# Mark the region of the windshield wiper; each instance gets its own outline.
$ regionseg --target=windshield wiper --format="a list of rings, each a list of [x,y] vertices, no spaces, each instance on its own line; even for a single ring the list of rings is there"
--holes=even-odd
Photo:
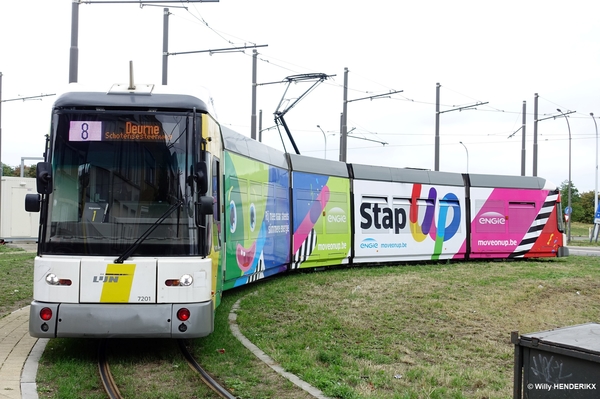
[[[159,218],[128,248],[121,256],[114,260],[114,264],[122,264],[141,244],[159,225],[177,209],[185,203],[182,198],[174,204]]]

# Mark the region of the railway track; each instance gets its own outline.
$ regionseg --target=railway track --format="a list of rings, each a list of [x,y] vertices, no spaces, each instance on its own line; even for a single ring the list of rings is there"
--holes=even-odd
[[[229,392],[222,386],[215,381],[198,363],[188,349],[184,340],[178,340],[178,345],[181,352],[191,369],[198,374],[202,381],[221,398],[226,399],[236,399],[236,397]],[[109,399],[123,399],[123,398],[114,380],[108,363],[106,358],[107,348],[107,340],[103,339],[100,344],[98,350],[98,367],[101,380]]]
[[[107,340],[103,339],[100,343],[98,351],[98,363],[101,380],[109,399],[121,399],[122,397],[116,384],[114,380],[108,363],[106,359],[106,354]]]
[[[236,397],[230,393],[223,387],[210,377],[206,372],[197,362],[191,354],[185,344],[185,340],[181,339],[177,341],[180,349],[180,350],[183,355],[191,368],[196,372],[197,372],[204,383],[219,395],[219,397],[226,399],[236,399]]]

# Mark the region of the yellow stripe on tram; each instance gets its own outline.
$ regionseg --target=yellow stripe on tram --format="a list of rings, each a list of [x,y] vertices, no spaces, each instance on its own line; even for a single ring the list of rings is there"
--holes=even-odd
[[[119,302],[117,303],[129,302],[129,301],[136,264],[108,264],[106,269],[105,278],[101,295],[100,302],[111,303]]]

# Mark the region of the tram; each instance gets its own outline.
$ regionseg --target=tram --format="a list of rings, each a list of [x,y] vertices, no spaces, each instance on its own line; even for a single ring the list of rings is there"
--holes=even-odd
[[[296,269],[358,264],[398,264],[409,261],[554,257],[567,256],[558,187],[543,178],[450,173],[343,163],[281,152],[217,124],[206,102],[194,93],[172,92],[165,85],[114,85],[109,91],[70,90],[59,97],[53,105],[51,126],[43,161],[37,165],[37,194],[26,195],[25,210],[40,213],[38,252],[34,264],[34,292],[28,329],[33,337],[123,337],[194,338],[208,335],[214,331],[214,313],[225,290]]]

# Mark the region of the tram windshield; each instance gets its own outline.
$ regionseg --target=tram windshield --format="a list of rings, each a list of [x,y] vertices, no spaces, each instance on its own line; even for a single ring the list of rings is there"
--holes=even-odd
[[[119,112],[65,111],[54,114],[53,127],[54,131],[51,157],[53,181],[53,191],[50,196],[45,228],[41,245],[42,253],[53,254],[120,255],[150,229],[155,228],[137,247],[133,254],[146,256],[193,255],[199,253],[194,214],[195,191],[190,176],[194,162],[191,148],[197,148],[193,133],[193,113]],[[199,116],[195,125],[200,126]]]

